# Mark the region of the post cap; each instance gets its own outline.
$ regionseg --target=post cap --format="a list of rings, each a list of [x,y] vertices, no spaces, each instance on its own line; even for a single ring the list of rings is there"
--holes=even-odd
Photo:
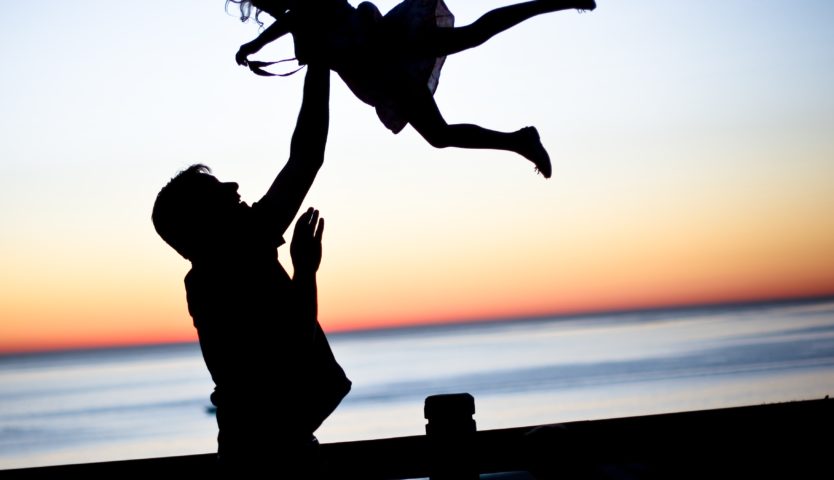
[[[468,393],[459,393],[455,394],[449,394],[433,395],[426,398],[424,406],[424,418],[430,420],[434,418],[438,418],[471,417],[475,412],[475,408],[474,397]]]

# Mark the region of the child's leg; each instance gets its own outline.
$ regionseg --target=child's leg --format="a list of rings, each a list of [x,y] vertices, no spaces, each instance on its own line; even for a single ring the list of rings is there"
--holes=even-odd
[[[532,162],[538,170],[548,179],[551,174],[551,163],[547,153],[541,144],[537,131],[532,127],[527,127],[515,132],[500,132],[491,130],[472,124],[447,124],[439,110],[430,91],[426,88],[419,88],[407,95],[408,120],[418,133],[426,139],[429,144],[436,148],[454,147],[472,149],[490,149],[511,151],[523,156]]]
[[[450,28],[437,28],[424,44],[430,50],[430,54],[437,57],[449,55],[481,45],[493,36],[537,15],[569,9],[592,10],[596,8],[594,0],[535,0],[499,8],[488,12],[473,23],[464,27]]]

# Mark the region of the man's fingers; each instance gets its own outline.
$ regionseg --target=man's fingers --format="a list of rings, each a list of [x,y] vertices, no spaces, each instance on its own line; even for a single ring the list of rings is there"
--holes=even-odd
[[[319,211],[310,206],[305,212],[300,215],[295,227],[295,232],[299,233],[303,231],[310,236],[319,239],[321,238],[321,229],[323,226],[323,219],[321,219]],[[319,231],[316,230],[318,227]]]
[[[323,241],[322,240],[324,227],[324,219],[320,218],[318,222],[318,227],[315,233],[314,238],[319,242]]]

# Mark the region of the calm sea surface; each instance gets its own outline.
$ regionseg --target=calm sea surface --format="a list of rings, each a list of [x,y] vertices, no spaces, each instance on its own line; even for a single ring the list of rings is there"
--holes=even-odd
[[[484,429],[820,398],[834,393],[834,300],[823,301],[644,312],[459,326],[331,335],[333,350],[355,384],[352,392],[316,435],[324,442],[423,434],[422,402],[427,395],[465,391],[475,395],[477,428]],[[111,350],[0,357],[0,468],[6,468],[214,452],[217,425],[207,410],[212,385],[196,344]],[[277,410],[263,415],[282,415]]]

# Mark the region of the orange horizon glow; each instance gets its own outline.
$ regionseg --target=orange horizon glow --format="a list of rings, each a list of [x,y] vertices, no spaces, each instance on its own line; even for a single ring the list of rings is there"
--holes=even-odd
[[[684,295],[678,296],[671,295],[662,301],[648,301],[641,297],[625,299],[612,299],[610,303],[600,304],[595,308],[566,302],[562,308],[554,309],[534,308],[488,312],[478,309],[461,309],[452,316],[438,314],[434,316],[402,315],[396,319],[371,315],[359,319],[343,318],[322,321],[324,329],[329,333],[338,333],[474,323],[486,323],[530,319],[612,314],[669,309],[680,309],[778,302],[796,302],[834,299],[834,285],[816,290],[803,290],[787,296],[759,295],[730,295],[716,296],[706,300]],[[24,336],[0,339],[0,356],[70,351],[121,348],[197,342],[197,333],[190,323],[191,317],[172,319],[172,325],[179,324],[178,328],[167,328],[159,331],[129,332],[110,332],[99,329],[69,334],[65,331],[28,338]]]

